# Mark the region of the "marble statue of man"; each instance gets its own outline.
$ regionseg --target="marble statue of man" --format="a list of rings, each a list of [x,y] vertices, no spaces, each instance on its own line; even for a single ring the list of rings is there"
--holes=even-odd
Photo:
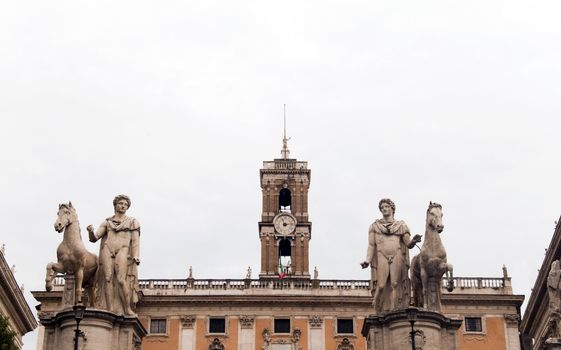
[[[551,318],[554,322],[554,335],[553,333],[554,338],[561,338],[561,260],[554,260],[551,265],[547,280],[547,287],[549,299],[549,309],[552,316]]]
[[[363,269],[371,265],[372,271],[371,276],[373,300],[373,305],[377,313],[389,311],[408,307],[410,302],[409,255],[409,250],[422,240],[419,234],[410,239],[410,232],[405,222],[394,219],[395,205],[390,199],[381,199],[378,205],[383,217],[371,224],[369,229],[367,257],[361,264]]]
[[[95,233],[92,224],[87,227],[90,241],[95,242],[101,238],[99,258],[99,267],[100,277],[98,281],[98,290],[102,295],[98,301],[98,306],[118,314],[133,315],[138,299],[138,275],[137,266],[140,262],[139,257],[139,247],[140,223],[134,218],[125,215],[131,204],[130,198],[125,195],[118,195],[113,199],[114,215],[104,220]]]

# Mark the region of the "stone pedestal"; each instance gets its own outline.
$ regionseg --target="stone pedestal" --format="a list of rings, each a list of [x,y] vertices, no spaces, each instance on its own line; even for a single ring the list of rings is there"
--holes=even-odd
[[[75,305],[75,276],[72,274],[65,274],[64,279],[65,283],[64,284],[64,288],[62,298],[62,307],[67,308],[72,308],[73,305]]]
[[[136,316],[120,316],[106,311],[94,309],[86,309],[84,317],[80,323],[80,330],[84,333],[79,338],[78,349],[83,350],[113,349],[126,350],[139,350],[142,338],[146,335],[147,332]],[[76,325],[76,321],[74,317],[74,311],[71,309],[66,309],[53,315],[45,315],[40,318],[40,322],[45,328],[45,335],[42,350],[70,350],[74,349],[74,340]]]
[[[367,338],[367,350],[406,350],[411,349],[411,325],[409,321],[405,310],[399,310],[379,315],[370,315],[365,321],[362,330],[362,335]],[[416,337],[416,348],[424,350],[457,350],[458,348],[456,332],[462,324],[462,320],[458,320],[450,319],[441,314],[436,312],[419,309],[417,315],[417,319],[414,327],[417,332]]]

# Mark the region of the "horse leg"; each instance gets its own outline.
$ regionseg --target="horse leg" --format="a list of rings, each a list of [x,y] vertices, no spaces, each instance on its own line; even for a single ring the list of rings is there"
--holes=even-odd
[[[46,270],[45,287],[46,291],[51,291],[52,289],[52,282],[55,277],[56,277],[57,273],[62,273],[64,272],[64,268],[62,264],[58,262],[56,263],[52,262],[47,264]]]
[[[80,265],[76,271],[75,280],[75,296],[76,304],[81,304],[82,302],[82,295],[83,287],[82,289],[84,273],[84,267]]]
[[[84,268],[84,277],[83,284],[86,293],[88,297],[88,304],[92,307],[94,307],[96,281],[97,275],[97,256],[90,254],[86,260],[86,264]]]
[[[422,289],[422,293],[423,305],[420,307],[427,308],[428,306],[428,275],[424,265],[422,264],[421,263],[420,270]]]
[[[88,303],[90,306],[91,307],[95,307],[95,285],[93,284],[87,288],[87,292],[89,301]]]

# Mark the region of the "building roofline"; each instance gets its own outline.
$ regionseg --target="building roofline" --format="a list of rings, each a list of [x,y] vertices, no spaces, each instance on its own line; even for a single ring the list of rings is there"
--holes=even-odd
[[[539,307],[546,297],[547,291],[546,282],[552,261],[561,258],[561,217],[557,223],[554,233],[549,246],[547,250],[531,293],[522,320],[520,328],[522,333],[530,334],[530,330],[535,323],[535,319],[538,315]]]
[[[11,311],[9,315],[20,328],[21,335],[34,330],[37,326],[37,322],[32,311],[26,301],[20,288],[17,283],[13,274],[4,256],[4,254],[0,249],[0,286],[3,295],[4,293],[8,301],[7,306]]]

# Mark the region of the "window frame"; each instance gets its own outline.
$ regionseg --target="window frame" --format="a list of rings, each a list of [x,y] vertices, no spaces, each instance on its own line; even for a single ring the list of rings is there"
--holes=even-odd
[[[208,316],[207,319],[207,324],[206,331],[207,335],[213,335],[211,336],[220,335],[227,335],[228,333],[228,328],[229,324],[227,316],[216,316],[212,315],[214,316]],[[214,319],[223,319],[224,321],[224,332],[211,332],[211,320],[213,320]]]
[[[356,323],[356,321],[354,317],[336,317],[334,322],[335,328],[335,335],[338,336],[351,337],[356,335],[355,327]],[[343,333],[339,332],[339,320],[344,320],[353,322],[352,323],[352,333]]]
[[[463,332],[466,334],[476,334],[480,335],[482,334],[486,334],[486,328],[485,319],[483,316],[479,315],[465,315],[463,319],[463,324],[464,324],[463,328]],[[480,319],[481,329],[480,331],[468,330],[467,327],[467,319]]]
[[[166,317],[151,317],[149,320],[148,335],[155,336],[168,336],[169,332],[169,319]],[[152,332],[152,323],[155,321],[164,321],[165,331],[160,333],[161,332]]]
[[[293,323],[291,317],[287,316],[275,316],[273,319],[273,331],[272,333],[276,335],[288,335],[292,334],[292,327]],[[288,332],[277,332],[276,329],[276,321],[279,320],[288,320],[289,326]]]

